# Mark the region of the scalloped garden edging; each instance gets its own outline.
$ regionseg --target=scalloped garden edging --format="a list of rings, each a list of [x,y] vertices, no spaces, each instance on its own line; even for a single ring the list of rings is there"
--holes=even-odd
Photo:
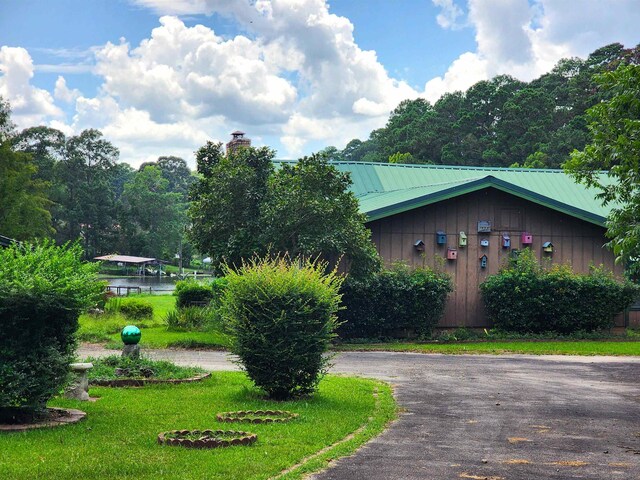
[[[61,426],[76,423],[85,419],[87,415],[85,412],[76,409],[66,408],[48,407],[47,411],[53,415],[39,422],[16,424],[0,424],[0,431],[21,431],[33,429],[58,427]]]
[[[249,432],[214,430],[174,430],[158,434],[158,442],[160,445],[175,446],[181,446],[187,448],[205,449],[218,448],[240,445],[248,446],[257,440],[257,435]]]
[[[299,414],[288,411],[280,410],[257,410],[255,411],[246,411],[224,412],[217,414],[217,420],[224,423],[238,422],[258,424],[263,423],[286,423],[299,417]]]
[[[91,380],[90,385],[94,386],[117,387],[139,387],[151,384],[174,384],[198,382],[210,377],[212,373],[206,373],[198,376],[182,379],[163,379],[143,378],[137,379],[127,378],[107,380]]]

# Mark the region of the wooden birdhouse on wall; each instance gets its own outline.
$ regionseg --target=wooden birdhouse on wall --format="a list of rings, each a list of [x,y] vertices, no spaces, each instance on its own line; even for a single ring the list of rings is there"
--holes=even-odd
[[[554,247],[552,243],[548,241],[542,245],[543,249],[543,252],[548,253],[553,253],[554,251]]]
[[[447,236],[445,232],[443,231],[437,231],[436,234],[436,241],[438,245],[445,245],[447,241]]]
[[[489,245],[489,240],[487,239],[483,239],[480,241],[480,245],[483,247],[488,247]]]
[[[481,268],[485,268],[487,267],[487,263],[488,259],[487,255],[482,255],[480,258],[480,266]]]
[[[533,235],[528,232],[522,232],[521,237],[521,241],[522,245],[531,245],[533,242]]]
[[[447,253],[447,259],[450,260],[456,260],[457,258],[457,249],[453,248],[448,248]]]
[[[511,242],[510,235],[506,234],[503,234],[502,237],[502,248],[510,248],[511,246]]]
[[[464,231],[461,231],[459,234],[459,246],[462,247],[467,246],[467,242],[468,242],[467,236]]]
[[[491,222],[489,221],[479,221],[477,225],[477,229],[478,233],[490,233],[491,231]]]
[[[414,247],[416,251],[420,252],[424,252],[425,250],[425,244],[423,240],[419,239],[414,243]]]

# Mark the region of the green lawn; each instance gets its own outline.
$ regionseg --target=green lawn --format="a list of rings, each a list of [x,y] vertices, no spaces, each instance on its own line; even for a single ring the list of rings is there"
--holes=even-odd
[[[131,298],[141,299],[152,304],[154,309],[153,318],[136,321],[127,319],[120,315],[82,315],[79,320],[78,337],[80,341],[96,343],[104,343],[113,348],[121,348],[120,332],[124,326],[131,324],[138,326],[142,332],[141,346],[149,348],[168,348],[175,347],[219,349],[225,346],[227,341],[223,334],[216,330],[206,331],[168,331],[163,320],[166,313],[175,308],[176,297],[169,295],[136,295],[131,297],[122,297],[122,299]]]
[[[605,355],[636,356],[640,355],[640,341],[606,341],[493,341],[466,343],[447,343],[443,344],[429,343],[385,343],[363,344],[344,344],[337,346],[335,350],[346,351],[390,351],[451,354],[502,354],[507,353],[545,355]]]
[[[299,478],[303,473],[325,467],[328,459],[347,454],[381,431],[395,415],[395,404],[388,385],[370,380],[331,376],[324,378],[317,394],[301,400],[288,402],[264,401],[241,372],[216,372],[211,379],[196,384],[160,385],[141,388],[91,388],[90,394],[101,398],[95,403],[56,399],[50,405],[79,408],[89,413],[86,421],[70,426],[16,433],[0,432],[0,478],[5,479],[148,479],[267,479],[307,459],[284,478]],[[258,441],[250,447],[234,447],[210,450],[193,450],[176,447],[159,446],[156,441],[159,432],[176,429],[208,429],[242,430],[257,433]],[[285,409],[300,413],[300,418],[290,423],[280,424],[220,424],[215,421],[216,412],[242,410]],[[326,447],[335,444],[357,430],[356,436],[315,457],[306,458]]]

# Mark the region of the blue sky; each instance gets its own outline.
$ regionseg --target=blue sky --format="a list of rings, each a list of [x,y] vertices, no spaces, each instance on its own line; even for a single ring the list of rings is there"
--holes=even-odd
[[[434,102],[443,92],[467,88],[476,82],[505,72],[527,81],[552,68],[561,57],[585,56],[597,48],[616,41],[630,47],[640,42],[640,8],[637,0],[582,0],[580,10],[567,0],[209,0],[0,0],[0,96],[12,103],[13,118],[20,128],[46,123],[72,136],[86,128],[99,128],[121,151],[121,160],[136,165],[163,155],[180,155],[193,165],[193,152],[207,140],[226,141],[231,130],[242,129],[256,144],[276,147],[279,157],[292,158],[332,145],[342,148],[352,138],[366,138],[371,130],[384,125],[389,113],[402,99],[422,96]]]

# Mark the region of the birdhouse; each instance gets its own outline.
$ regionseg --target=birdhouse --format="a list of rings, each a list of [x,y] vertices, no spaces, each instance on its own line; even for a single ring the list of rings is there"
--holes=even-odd
[[[459,246],[462,247],[467,246],[467,234],[466,236],[465,232],[461,231],[459,234]]]
[[[478,233],[490,233],[491,231],[491,222],[487,221],[479,221],[477,225],[477,229]]]
[[[488,247],[489,245],[489,240],[487,239],[483,239],[480,241],[480,245],[483,247]]]
[[[531,245],[533,242],[533,238],[531,234],[527,232],[523,232],[521,235],[521,243],[524,245]]]
[[[447,259],[450,260],[456,260],[457,258],[457,249],[453,248],[448,248],[447,253]]]
[[[437,231],[436,234],[436,240],[438,245],[442,245],[446,244],[447,240],[447,236],[445,232],[443,231]]]
[[[422,252],[425,250],[425,244],[423,240],[419,239],[414,243],[414,247],[417,251]]]
[[[521,252],[517,249],[512,249],[510,252],[510,258],[514,260],[516,260],[518,257],[520,253]]]
[[[554,247],[552,243],[548,241],[542,245],[544,253],[553,253],[554,249]]]
[[[481,268],[485,268],[487,267],[487,263],[488,259],[487,255],[482,255],[480,258],[480,266]]]
[[[503,234],[502,237],[502,247],[505,248],[510,248],[511,246],[511,240],[509,235],[507,234]]]

